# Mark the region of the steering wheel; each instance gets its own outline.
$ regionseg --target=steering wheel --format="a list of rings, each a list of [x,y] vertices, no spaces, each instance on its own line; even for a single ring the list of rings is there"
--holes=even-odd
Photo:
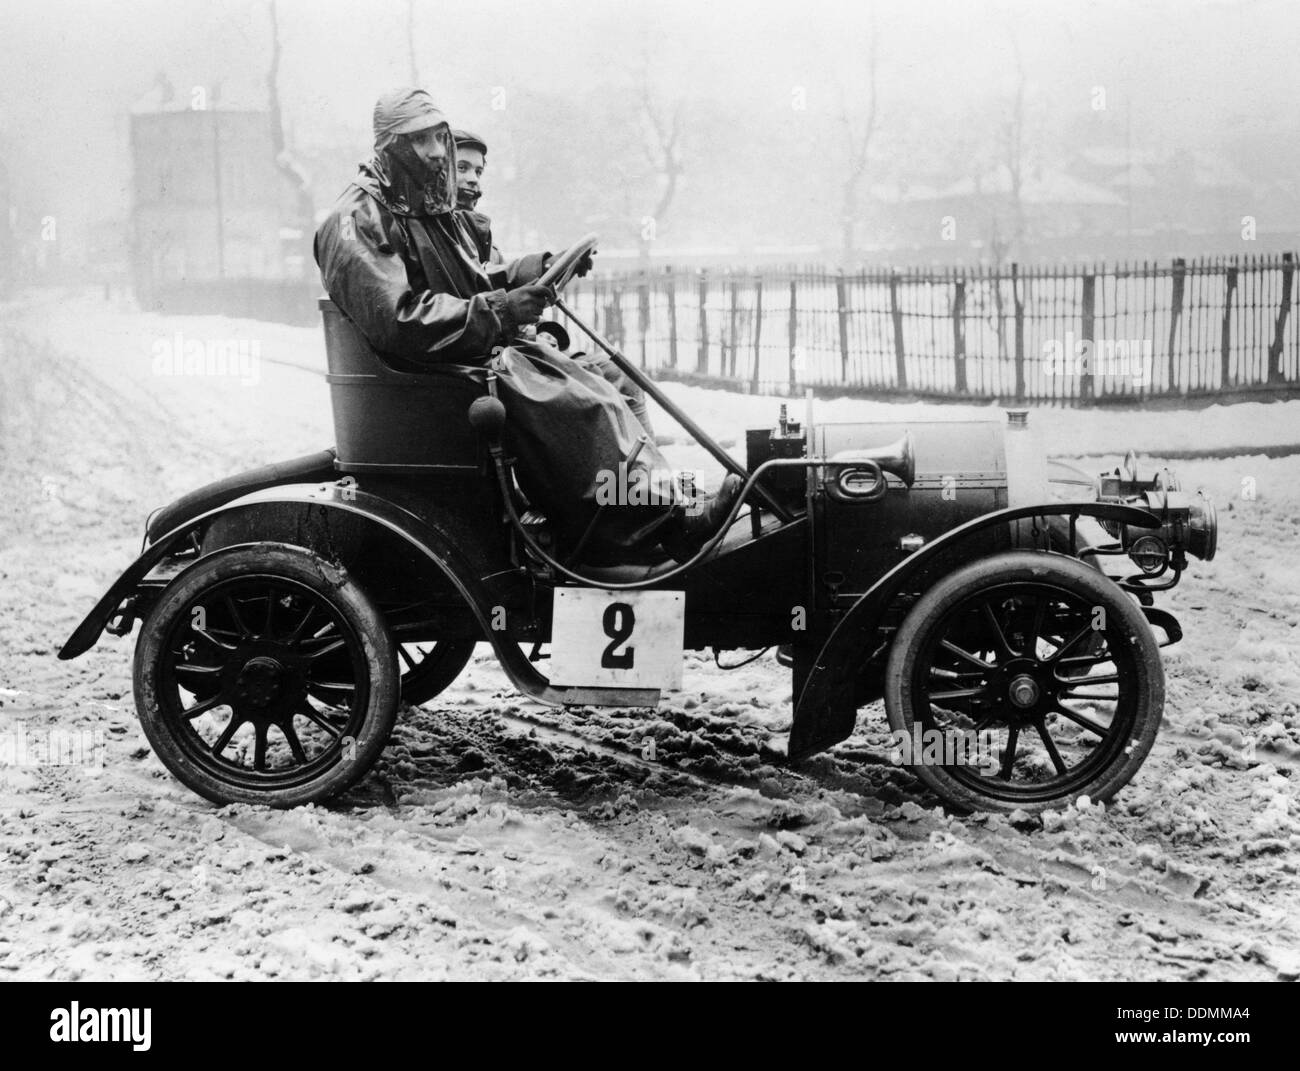
[[[558,293],[569,283],[582,259],[596,248],[599,235],[595,233],[590,233],[556,256],[542,275],[537,281],[537,285],[549,286]]]

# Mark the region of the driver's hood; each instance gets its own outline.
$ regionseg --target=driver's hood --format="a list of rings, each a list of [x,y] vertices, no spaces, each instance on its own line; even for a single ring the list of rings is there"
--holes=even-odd
[[[457,207],[455,143],[446,119],[421,90],[399,91],[380,99],[374,114],[375,148],[373,156],[361,166],[356,183],[397,216],[427,217],[449,213]],[[405,130],[435,127],[443,142],[447,157],[436,166],[428,166],[410,148]]]

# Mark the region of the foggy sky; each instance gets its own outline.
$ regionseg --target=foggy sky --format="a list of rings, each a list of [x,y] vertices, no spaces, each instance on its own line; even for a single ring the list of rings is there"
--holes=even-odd
[[[579,95],[633,83],[644,65],[673,93],[714,102],[762,128],[765,116],[772,117],[771,161],[787,162],[778,135],[789,118],[792,86],[805,87],[810,114],[864,97],[863,58],[873,16],[880,36],[881,125],[943,150],[971,105],[1013,84],[1017,46],[1038,121],[1051,126],[1087,108],[1091,89],[1104,85],[1112,108],[1124,108],[1138,145],[1213,148],[1240,131],[1276,132],[1278,154],[1296,159],[1290,71],[1300,40],[1300,14],[1289,0],[1150,2],[907,2],[878,4],[874,16],[863,2],[696,0],[542,0],[453,4],[423,0],[416,13],[420,79],[457,125],[470,126],[492,140],[503,118],[490,107],[494,87]],[[180,92],[221,83],[221,101],[231,106],[264,106],[270,31],[266,0],[125,0],[121,2],[0,0],[0,152],[18,197],[52,201],[68,214],[99,218],[123,216],[129,208],[128,112],[164,71]],[[358,159],[368,148],[370,107],[380,91],[408,81],[405,0],[279,0],[283,44],[282,99],[292,144],[356,142]]]

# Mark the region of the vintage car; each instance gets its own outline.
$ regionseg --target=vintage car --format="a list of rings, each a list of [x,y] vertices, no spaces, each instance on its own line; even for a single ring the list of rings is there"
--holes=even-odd
[[[1165,696],[1160,647],[1182,636],[1175,618],[1154,606],[1154,594],[1177,583],[1192,556],[1209,561],[1217,546],[1215,509],[1203,495],[1183,492],[1170,472],[1139,480],[1134,464],[1098,480],[1076,474],[1052,486],[1020,412],[1008,420],[818,424],[810,400],[805,418],[749,432],[744,467],[557,297],[557,306],[745,486],[722,529],[690,560],[591,565],[522,500],[501,437],[508,415],[483,379],[401,371],[379,357],[331,302],[322,300],[336,448],[230,477],[184,496],[149,517],[142,552],[66,641],[59,657],[75,658],[107,632],[123,636],[141,621],[133,665],[138,716],[157,755],[181,781],[208,800],[290,806],[332,797],[360,780],[386,747],[401,701],[424,703],[449,685],[485,641],[518,692],[549,704],[654,708],[664,691],[680,687],[684,649],[775,649],[791,675],[792,723],[786,756],[794,764],[849,737],[861,708],[882,698],[899,760],[957,810],[1032,811],[1110,797],[1134,776],[1154,742]],[[562,289],[594,235],[557,257],[542,281]]]

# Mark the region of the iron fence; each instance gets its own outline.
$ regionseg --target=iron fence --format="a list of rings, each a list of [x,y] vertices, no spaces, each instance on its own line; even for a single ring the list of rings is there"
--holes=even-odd
[[[1300,386],[1300,334],[1291,315],[1295,258],[1288,253],[1278,257],[1242,257],[1091,266],[839,272],[810,266],[770,271],[662,271],[595,276],[571,285],[566,300],[633,360],[660,378],[709,382],[762,393],[833,392],[1069,405],[1139,402],[1154,398],[1236,397],[1285,392]]]

